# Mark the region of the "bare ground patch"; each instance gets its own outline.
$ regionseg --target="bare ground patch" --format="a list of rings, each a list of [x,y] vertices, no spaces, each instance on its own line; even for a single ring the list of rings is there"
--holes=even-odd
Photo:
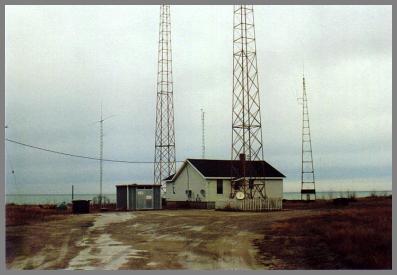
[[[331,217],[327,222],[332,222],[332,215],[341,210],[330,207],[314,207],[310,209],[308,204],[304,209],[257,213],[216,211],[212,210],[172,210],[125,212],[113,212],[71,216],[61,220],[37,223],[31,225],[7,227],[7,268],[19,269],[129,269],[133,270],[148,269],[199,269],[203,270],[214,269],[276,269],[317,268],[312,263],[313,259],[321,259],[322,265],[332,269],[341,268],[341,260],[322,242],[312,242],[308,235],[284,230],[300,228],[298,223],[310,222],[323,217]],[[356,208],[364,207],[368,212],[378,209],[370,205],[362,206],[358,203]],[[349,226],[348,220],[345,226]]]
[[[124,265],[122,269],[198,269],[202,270],[213,269],[267,269],[266,265],[259,260],[257,247],[253,245],[254,240],[263,238],[264,225],[270,221],[287,218],[294,214],[290,211],[260,213],[226,212],[207,210],[182,210],[178,211],[164,210],[165,211],[137,212],[135,219],[119,224],[109,226],[108,230],[112,233],[113,238],[125,244],[131,243],[136,249],[148,251],[144,258],[138,259],[131,259]],[[300,214],[304,215],[309,212],[301,210]]]
[[[87,228],[93,224],[93,217],[88,215],[76,216],[71,215],[67,218],[60,220],[56,220],[48,222],[41,222],[30,225],[12,226],[6,228],[6,263],[8,269],[60,269],[65,268],[69,261],[79,250],[75,245],[75,241],[79,239],[86,234]]]
[[[88,229],[85,237],[75,245],[82,248],[83,248],[75,257],[71,259],[66,269],[76,270],[74,269],[91,270],[97,269],[108,270],[117,270],[130,258],[142,258],[141,253],[146,251],[135,250],[131,245],[125,245],[121,242],[114,240],[111,234],[107,233],[107,227],[111,224],[116,223],[116,224],[124,222],[134,218],[134,214],[130,213],[112,213],[96,214],[93,226]]]

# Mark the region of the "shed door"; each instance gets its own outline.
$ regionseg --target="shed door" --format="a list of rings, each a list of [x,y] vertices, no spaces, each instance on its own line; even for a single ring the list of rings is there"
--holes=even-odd
[[[118,186],[116,190],[117,190],[116,205],[117,208],[123,209],[127,209],[127,187],[125,186]]]
[[[148,189],[142,189],[138,188],[137,191],[136,200],[137,198],[137,209],[153,209],[153,190],[152,188]]]

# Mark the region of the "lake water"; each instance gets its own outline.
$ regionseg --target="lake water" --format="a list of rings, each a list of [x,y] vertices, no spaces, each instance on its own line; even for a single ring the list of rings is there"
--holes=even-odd
[[[6,194],[6,203],[23,204],[58,204],[63,202],[70,203],[72,199],[70,194]],[[348,197],[349,192],[345,191],[331,191],[327,192],[317,192],[317,199],[329,199],[341,197]],[[393,191],[353,191],[349,193],[354,193],[356,197],[366,197],[375,194],[379,196],[386,195],[391,195]],[[284,192],[283,197],[285,199],[291,200],[300,199],[301,197],[300,192]],[[75,194],[73,199],[91,200],[98,195],[96,194]],[[108,198],[111,202],[116,203],[116,194],[105,194],[104,196]]]

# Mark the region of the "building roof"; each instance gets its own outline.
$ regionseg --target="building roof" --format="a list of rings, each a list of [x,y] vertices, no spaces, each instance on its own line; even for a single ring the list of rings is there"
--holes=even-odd
[[[144,187],[161,187],[161,185],[151,184],[142,184],[133,183],[129,184],[120,184],[115,186],[118,187],[131,186]]]
[[[221,160],[199,159],[187,159],[184,164],[177,173],[166,178],[165,181],[174,181],[176,177],[186,164],[188,162],[197,169],[200,174],[205,178],[222,178],[239,177],[239,169],[241,168],[241,164],[240,160]],[[245,161],[245,166],[246,176],[251,177],[263,178],[264,177],[285,177],[284,175],[268,163],[265,161]],[[236,172],[232,175],[232,166],[237,169],[233,169]]]

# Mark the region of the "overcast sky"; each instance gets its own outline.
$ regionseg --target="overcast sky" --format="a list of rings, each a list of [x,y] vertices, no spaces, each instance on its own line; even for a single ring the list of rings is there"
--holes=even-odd
[[[302,70],[304,61],[308,99],[317,190],[391,190],[392,162],[392,6],[255,6],[258,70],[261,101],[263,140],[265,159],[285,175],[285,191],[299,190],[301,147],[301,107],[296,100],[302,90]],[[6,137],[33,145],[70,153],[99,157],[99,130],[100,106],[102,100],[104,116],[115,115],[104,123],[104,157],[125,160],[152,161],[154,157],[154,140],[159,6],[6,6],[5,15],[6,79]],[[232,63],[232,42],[233,6],[171,6],[176,145],[177,159],[201,158],[201,130],[200,107],[206,111],[206,157],[216,159],[230,159],[231,141]],[[66,157],[6,143],[6,193],[69,193],[73,183],[76,193],[95,193],[99,191],[99,162]],[[149,183],[153,182],[153,164],[125,164],[104,162],[104,192],[115,193],[114,185],[128,182]]]

